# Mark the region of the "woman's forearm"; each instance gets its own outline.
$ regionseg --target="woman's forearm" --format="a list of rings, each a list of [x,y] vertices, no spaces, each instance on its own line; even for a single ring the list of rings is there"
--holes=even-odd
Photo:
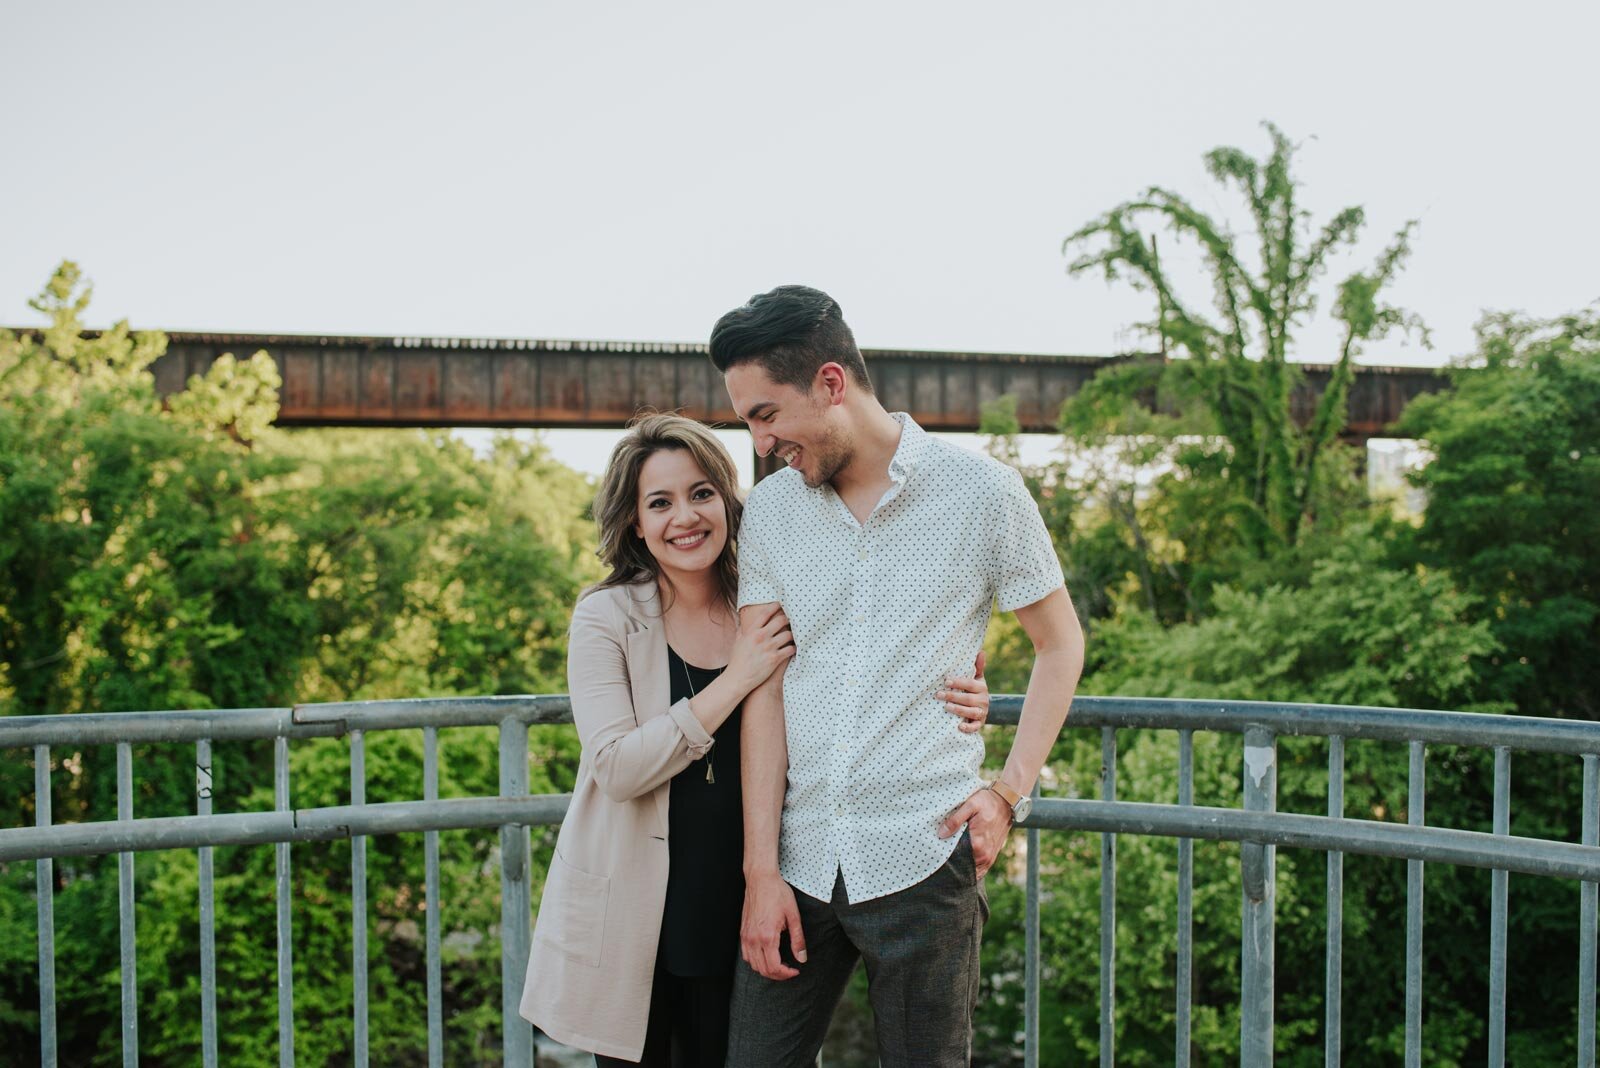
[[[708,734],[715,734],[736,707],[746,698],[747,688],[742,688],[737,680],[730,678],[729,672],[725,671],[693,697],[690,702],[691,709]]]

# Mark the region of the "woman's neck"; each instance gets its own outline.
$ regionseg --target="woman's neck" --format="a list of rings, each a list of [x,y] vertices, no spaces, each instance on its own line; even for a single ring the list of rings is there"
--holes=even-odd
[[[682,613],[695,616],[714,614],[723,599],[713,571],[708,569],[703,571],[688,573],[671,573],[658,579],[658,587],[663,599],[670,602],[670,611],[675,614]]]

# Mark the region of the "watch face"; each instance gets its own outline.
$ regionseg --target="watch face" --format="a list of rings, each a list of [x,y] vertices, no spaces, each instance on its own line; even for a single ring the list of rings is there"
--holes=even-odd
[[[1031,812],[1032,804],[1032,796],[1022,796],[1013,808],[1014,817],[1017,822],[1022,822],[1026,820]]]

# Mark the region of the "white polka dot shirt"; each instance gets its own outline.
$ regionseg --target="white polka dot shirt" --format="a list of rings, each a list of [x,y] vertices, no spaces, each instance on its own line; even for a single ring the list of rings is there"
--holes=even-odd
[[[931,437],[904,413],[893,413],[903,430],[888,472],[893,482],[864,524],[858,522],[830,485],[811,490],[796,470],[782,469],[760,482],[749,494],[739,539],[740,605],[780,602],[790,621],[797,647],[784,676],[788,777],[780,834],[780,870],[792,887],[825,902],[841,870],[850,902],[873,899],[915,885],[946,862],[958,839],[936,837],[939,821],[981,785],[982,737],[962,732],[935,694],[947,677],[970,675],[995,601],[1003,612],[1033,604],[1064,585],[1062,569],[1037,508],[1017,472],[1000,462]]]

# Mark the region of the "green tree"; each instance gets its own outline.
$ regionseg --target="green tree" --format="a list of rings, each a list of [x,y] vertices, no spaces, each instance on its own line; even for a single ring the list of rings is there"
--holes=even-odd
[[[333,699],[563,690],[565,621],[579,587],[595,573],[587,480],[555,462],[541,443],[502,438],[484,458],[444,433],[276,430],[277,371],[268,356],[226,357],[164,402],[147,368],[166,348],[161,334],[83,330],[90,294],[76,266],[64,263],[33,306],[48,318],[43,330],[0,335],[0,714],[267,706]],[[194,1064],[199,1052],[197,870],[191,851],[148,853],[137,857],[141,1053],[152,1064]],[[63,1063],[119,1064],[115,857],[57,863],[58,991]],[[272,849],[236,848],[216,851],[220,1031],[228,1064],[267,1064],[277,1060],[272,988]],[[482,874],[492,862],[493,836],[462,833],[442,836],[449,1060],[484,1064],[496,1054],[482,1036],[498,1033],[498,884]],[[320,1065],[349,1057],[349,844],[297,847],[293,872],[300,1055]],[[424,1046],[418,921],[422,882],[420,841],[389,836],[371,840],[372,1032],[380,1059],[401,1064]],[[0,981],[0,1021],[37,1041],[33,865],[0,865],[0,943],[11,948]],[[51,752],[56,820],[114,819],[114,753],[105,746]],[[137,817],[192,812],[193,754],[185,746],[134,746]],[[234,742],[214,747],[217,812],[270,808],[270,747]],[[441,733],[441,794],[491,794],[497,785],[495,732],[466,729]],[[325,738],[295,745],[291,765],[295,806],[338,804],[349,798],[346,742]],[[420,797],[420,737],[383,733],[368,740],[369,801]],[[571,728],[535,728],[531,742],[534,792],[570,790],[578,753]],[[33,821],[32,769],[20,759],[0,762],[0,802],[9,825]]]
[[[1327,476],[1325,457],[1347,422],[1347,398],[1355,360],[1365,344],[1397,330],[1422,330],[1419,319],[1379,299],[1408,256],[1413,223],[1405,224],[1369,270],[1354,272],[1337,285],[1331,311],[1342,327],[1341,349],[1330,382],[1306,426],[1295,421],[1290,400],[1302,376],[1290,359],[1294,334],[1317,310],[1314,285],[1337,250],[1355,243],[1366,220],[1363,208],[1345,208],[1313,235],[1310,212],[1299,206],[1299,186],[1291,173],[1295,148],[1277,128],[1267,123],[1273,150],[1261,161],[1236,148],[1216,148],[1204,158],[1211,177],[1243,195],[1254,229],[1256,263],[1228,228],[1176,192],[1155,186],[1084,225],[1065,240],[1066,249],[1085,248],[1068,266],[1071,273],[1100,270],[1108,280],[1124,279],[1157,297],[1156,318],[1146,327],[1187,357],[1165,369],[1162,384],[1199,403],[1228,445],[1227,484],[1246,502],[1255,521],[1254,541],[1261,550],[1296,543],[1315,511],[1318,495]],[[1147,226],[1163,226],[1198,249],[1210,274],[1215,312],[1209,316],[1187,301],[1162,262]]]
[[[1485,691],[1529,714],[1600,719],[1600,557],[1594,549],[1600,542],[1600,311],[1593,307],[1549,322],[1503,314],[1487,316],[1479,325],[1477,353],[1451,370],[1453,389],[1413,401],[1401,421],[1402,432],[1425,440],[1434,457],[1414,478],[1429,500],[1412,548],[1415,560],[1448,568],[1483,604],[1482,614],[1502,648],[1478,662]]]

